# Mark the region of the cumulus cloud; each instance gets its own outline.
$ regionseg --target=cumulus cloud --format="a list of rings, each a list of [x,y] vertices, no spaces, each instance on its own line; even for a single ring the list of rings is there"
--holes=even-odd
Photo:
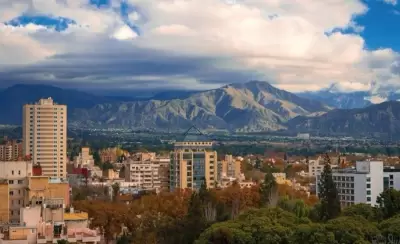
[[[88,4],[87,0],[18,0],[17,6],[10,1],[0,1],[0,16],[4,22],[26,13],[54,16],[59,16],[73,20],[75,24],[60,32],[38,26],[10,27],[0,23],[0,28],[7,30],[7,35],[0,31],[0,46],[0,75],[18,83],[26,79],[63,84],[82,84],[95,87],[111,85],[129,89],[148,83],[149,87],[166,86],[206,89],[228,83],[243,82],[255,79],[267,80],[279,87],[293,91],[321,89],[334,82],[353,89],[364,89],[372,80],[384,84],[400,84],[397,68],[398,54],[391,49],[365,50],[365,40],[358,34],[364,29],[353,20],[355,16],[365,14],[368,9],[360,0],[301,1],[287,0],[237,0],[233,1],[217,0],[125,0],[111,0],[110,6],[98,8]],[[13,57],[11,62],[3,53]],[[330,10],[329,19],[326,15],[326,9]],[[120,11],[128,5],[128,10]]]

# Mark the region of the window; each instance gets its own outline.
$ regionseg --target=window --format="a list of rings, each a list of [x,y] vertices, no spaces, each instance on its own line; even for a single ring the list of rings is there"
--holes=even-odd
[[[19,169],[18,174],[19,175],[21,175],[21,171]]]
[[[371,195],[371,191],[369,190],[367,190],[367,195]]]
[[[9,180],[9,184],[14,184],[14,181],[13,180]]]
[[[371,202],[371,197],[367,197],[367,202]]]
[[[12,175],[14,175],[14,171],[13,170],[11,171]]]
[[[367,187],[368,189],[371,188],[371,184],[367,184]]]
[[[10,196],[13,196],[14,194],[15,193],[11,190],[9,193]]]
[[[369,178],[367,178],[366,181],[369,182],[372,180]]]

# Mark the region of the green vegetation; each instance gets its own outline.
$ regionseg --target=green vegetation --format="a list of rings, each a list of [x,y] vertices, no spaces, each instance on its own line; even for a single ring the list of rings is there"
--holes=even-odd
[[[337,189],[336,190],[336,185],[332,177],[332,172],[330,164],[331,164],[329,156],[325,153],[324,160],[325,165],[318,184],[319,190],[319,198],[321,203],[320,208],[320,216],[321,220],[326,221],[335,218],[339,215],[341,210],[340,206],[340,202]]]

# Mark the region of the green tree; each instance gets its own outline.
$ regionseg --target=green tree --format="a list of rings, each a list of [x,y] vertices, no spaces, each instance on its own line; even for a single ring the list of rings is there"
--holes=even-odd
[[[70,243],[66,240],[62,239],[63,240],[57,240],[57,244],[68,244]]]
[[[377,201],[382,212],[384,218],[390,218],[400,213],[400,191],[398,191],[394,189],[387,189],[378,196]]]
[[[113,200],[114,202],[118,201],[118,197],[120,193],[120,184],[118,183],[114,183],[112,186],[112,194]]]
[[[386,220],[382,221],[378,226],[381,231],[382,235],[386,241],[387,244],[391,240],[394,244],[396,240],[398,242],[400,239],[400,231],[399,233],[400,227],[400,215],[396,215],[396,216]]]
[[[335,182],[333,180],[332,174],[332,170],[330,164],[330,158],[326,153],[324,156],[324,169],[320,177],[318,185],[319,191],[318,195],[321,203],[320,210],[321,211],[320,216],[322,221],[327,221],[327,220],[335,218],[340,215],[341,210],[339,197]]]
[[[272,173],[273,172],[270,172],[266,173],[264,180],[261,184],[260,189],[260,205],[263,206],[267,206],[271,204],[272,202],[272,198],[274,193],[276,193],[277,189],[277,184],[275,178]]]
[[[97,164],[97,166],[101,165],[101,159],[98,151],[94,151],[93,154],[93,158],[96,166]]]
[[[291,237],[290,239],[290,243],[297,244],[301,243],[302,244],[337,244],[334,233],[326,230],[325,226],[322,224],[303,224],[295,227],[294,232]]]
[[[342,212],[342,216],[348,216],[352,217],[357,216],[361,216],[370,221],[379,221],[383,218],[381,216],[381,212],[379,208],[372,207],[370,204],[366,204],[362,203],[361,204],[357,204],[344,208]]]
[[[378,236],[380,236],[380,232],[376,225],[373,223],[360,216],[353,217],[337,217],[339,218],[329,220],[326,224],[326,229],[330,232],[334,233],[337,243],[345,244],[362,243],[366,243],[364,244],[370,243]]]

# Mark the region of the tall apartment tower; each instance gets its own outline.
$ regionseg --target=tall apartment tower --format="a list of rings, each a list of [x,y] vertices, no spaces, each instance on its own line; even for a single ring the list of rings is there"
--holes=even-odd
[[[24,155],[30,155],[34,164],[40,164],[42,171],[42,175],[57,178],[66,178],[67,146],[67,109],[66,105],[59,105],[55,103],[51,97],[46,99],[41,99],[35,104],[30,104],[24,105],[23,112],[23,151]]]
[[[187,131],[183,139],[175,143],[175,147],[170,157],[171,161],[170,166],[170,190],[179,189],[185,189],[187,188],[196,190],[200,189],[201,185],[206,182],[208,188],[214,188],[216,183],[218,174],[217,159],[217,152],[212,150],[212,141],[206,138],[197,128],[193,127]],[[197,134],[189,134],[192,130],[196,130]]]

